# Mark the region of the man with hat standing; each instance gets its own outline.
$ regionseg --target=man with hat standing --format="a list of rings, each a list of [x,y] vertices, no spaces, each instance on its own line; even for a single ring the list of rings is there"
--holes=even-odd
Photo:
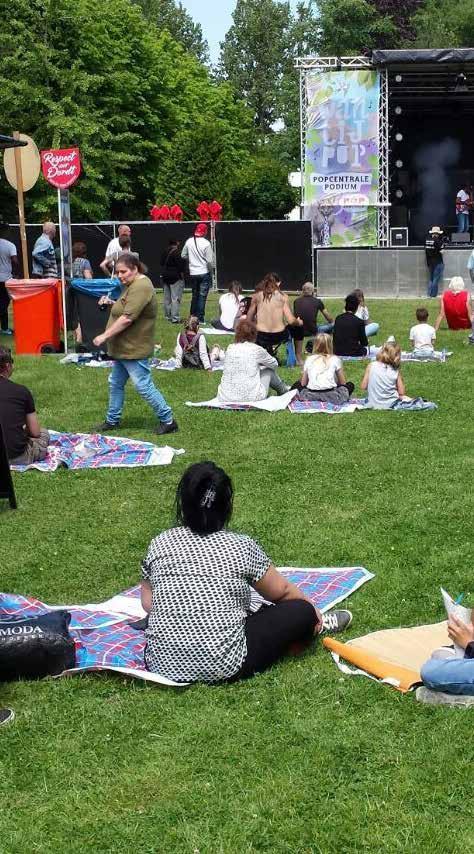
[[[439,285],[443,278],[444,272],[444,264],[442,251],[444,247],[443,232],[439,226],[433,226],[430,230],[425,243],[426,260],[430,275],[427,293],[428,297],[433,298],[437,297]]]

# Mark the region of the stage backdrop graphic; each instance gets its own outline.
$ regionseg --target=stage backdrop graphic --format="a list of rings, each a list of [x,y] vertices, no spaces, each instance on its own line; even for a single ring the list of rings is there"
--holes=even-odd
[[[377,246],[377,210],[379,174],[379,114],[380,82],[377,70],[350,70],[340,71],[309,71],[306,76],[306,105],[304,199],[305,218],[313,221],[314,244],[321,246]]]

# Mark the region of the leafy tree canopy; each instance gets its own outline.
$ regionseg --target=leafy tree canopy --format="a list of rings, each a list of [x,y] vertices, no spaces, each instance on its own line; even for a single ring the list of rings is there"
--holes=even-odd
[[[209,53],[207,43],[203,36],[201,25],[195,22],[184,8],[181,2],[176,3],[175,0],[131,0],[140,7],[146,20],[156,25],[159,31],[166,28],[172,37],[201,62],[209,63]]]

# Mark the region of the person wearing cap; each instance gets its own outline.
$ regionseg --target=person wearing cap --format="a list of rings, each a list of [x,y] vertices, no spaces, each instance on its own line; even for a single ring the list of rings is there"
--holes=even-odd
[[[430,229],[428,237],[425,242],[425,248],[426,260],[430,276],[427,293],[428,297],[433,298],[437,297],[439,286],[443,278],[444,270],[444,266],[442,250],[444,246],[443,233],[442,229],[438,226],[434,226]]]
[[[440,297],[440,311],[435,323],[435,331],[438,331],[443,319],[446,319],[449,330],[471,329],[473,321],[473,317],[470,293],[466,288],[462,277],[456,276],[451,279],[449,283],[448,288]]]
[[[200,222],[196,226],[193,236],[186,241],[180,256],[188,262],[192,294],[190,314],[197,317],[202,324],[205,319],[205,309],[207,297],[212,281],[212,271],[214,264],[213,254],[211,244],[207,238],[208,228],[206,223]]]

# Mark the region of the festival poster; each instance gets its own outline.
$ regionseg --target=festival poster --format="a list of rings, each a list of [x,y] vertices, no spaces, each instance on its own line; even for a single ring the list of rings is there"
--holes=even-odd
[[[380,88],[378,71],[349,69],[342,71],[322,71],[308,72],[306,79],[307,93],[304,193],[305,218],[313,221],[314,245],[336,247],[377,245],[377,210],[379,175],[379,108]]]

